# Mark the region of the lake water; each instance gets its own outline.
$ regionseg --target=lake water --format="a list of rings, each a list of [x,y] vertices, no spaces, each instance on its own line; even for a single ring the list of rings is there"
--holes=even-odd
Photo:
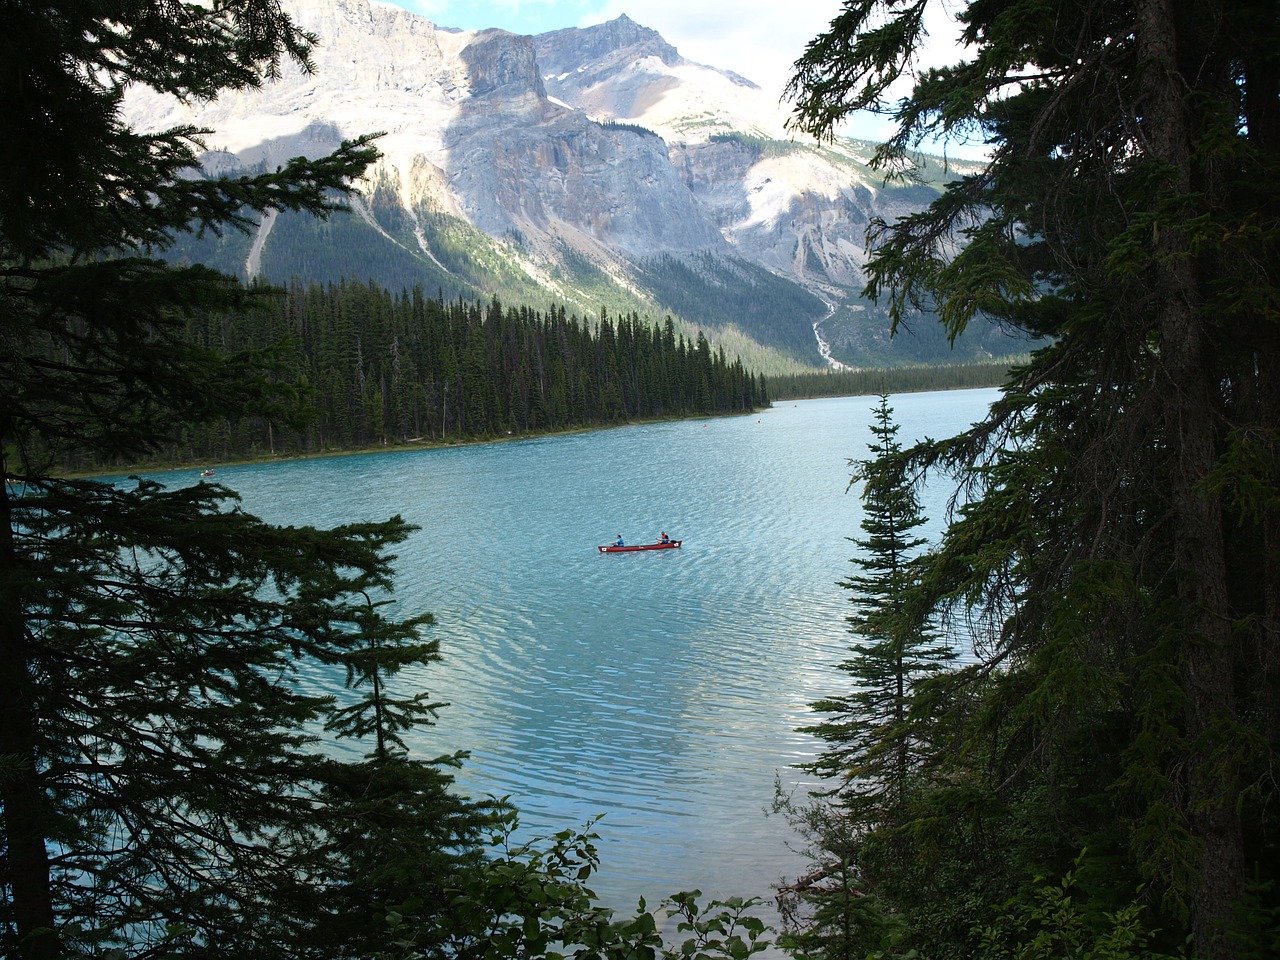
[[[697,888],[710,896],[772,896],[771,884],[802,869],[787,822],[766,814],[778,776],[788,787],[800,782],[793,765],[814,755],[816,742],[795,730],[814,719],[806,704],[842,688],[837,664],[847,651],[848,593],[836,584],[849,575],[861,514],[857,491],[846,493],[850,458],[866,457],[873,397],[788,402],[746,417],[635,426],[545,439],[218,469],[217,479],[242,494],[245,509],[273,522],[327,526],[400,514],[422,528],[399,549],[397,595],[406,612],[432,611],[446,660],[405,680],[451,706],[410,744],[427,756],[464,748],[471,756],[457,779],[467,792],[512,797],[526,836],[545,836],[604,814],[597,828],[603,862],[593,886],[609,906],[628,910],[642,894],[652,905],[678,890]],[[996,390],[899,395],[891,399],[904,446],[920,436],[948,437],[982,417]],[[621,533],[628,542],[652,542],[662,530],[685,541],[679,550],[603,555],[595,549]],[[925,498],[932,536],[940,529],[947,490],[935,484]]]

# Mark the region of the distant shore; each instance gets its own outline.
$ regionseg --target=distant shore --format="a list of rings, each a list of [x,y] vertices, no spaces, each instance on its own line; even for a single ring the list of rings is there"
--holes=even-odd
[[[95,477],[127,475],[143,472],[164,472],[188,470],[220,469],[269,463],[282,463],[383,453],[404,452],[472,446],[572,435],[649,424],[684,421],[720,419],[731,417],[757,415],[769,408],[762,408],[757,410],[681,417],[637,419],[618,423],[588,425],[543,431],[531,431],[503,435],[454,439],[415,438],[411,440],[368,445],[354,448],[338,448],[307,452],[269,453],[208,462],[175,460],[140,461],[126,466],[63,473],[65,477],[86,479]]]
[[[363,455],[470,446],[563,436],[658,423],[718,419],[767,413],[769,407],[748,411],[679,417],[636,419],[618,423],[588,425],[552,430],[473,438],[445,439],[420,438],[358,447],[305,452],[269,453],[211,462],[170,460],[143,461],[125,466],[65,473],[67,477],[84,479],[108,476],[130,475],[142,472],[170,472],[188,470],[220,469],[269,463],[281,463]],[[972,378],[949,386],[900,385],[890,394],[937,392],[998,386],[1006,378],[1002,375]],[[773,396],[769,404],[802,400],[877,395],[875,388],[849,392],[839,391]],[[828,373],[820,372],[810,375],[817,384],[835,385],[835,381],[845,381],[850,375],[869,374],[873,371],[844,371]],[[1008,370],[1008,365],[985,364],[971,366],[976,370]]]

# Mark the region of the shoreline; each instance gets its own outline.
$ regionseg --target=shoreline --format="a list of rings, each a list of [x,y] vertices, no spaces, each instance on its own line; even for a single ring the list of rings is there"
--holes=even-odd
[[[481,438],[452,440],[435,440],[425,439],[305,453],[271,454],[216,461],[212,467],[202,462],[172,461],[144,461],[114,468],[67,472],[59,475],[71,479],[91,479],[103,477],[129,476],[144,472],[173,472],[194,469],[219,469],[262,464],[272,464],[366,455],[377,453],[396,453],[502,443],[571,435],[643,425],[754,415],[770,412],[771,407],[732,413],[706,414],[695,416],[638,419],[619,423],[593,425]]]
[[[874,392],[771,399],[769,406],[749,411],[629,420],[621,423],[591,425],[482,438],[450,440],[425,439],[305,453],[271,454],[218,461],[211,468],[199,462],[173,461],[145,461],[107,470],[78,471],[61,474],[69,479],[92,479],[101,477],[130,476],[142,472],[174,472],[191,469],[215,469],[263,464],[326,459],[381,453],[395,453],[499,443],[563,436],[651,424],[714,419],[769,413],[777,403],[840,397],[877,396]],[[890,394],[937,392],[992,388],[967,384],[950,387],[894,390]]]

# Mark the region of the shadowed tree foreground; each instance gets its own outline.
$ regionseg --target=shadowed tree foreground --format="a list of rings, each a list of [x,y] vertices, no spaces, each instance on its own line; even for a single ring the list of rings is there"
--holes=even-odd
[[[328,531],[272,527],[241,511],[232,492],[209,484],[170,492],[145,481],[116,486],[58,479],[48,465],[68,452],[135,460],[174,440],[187,425],[248,411],[288,420],[295,408],[292,390],[274,375],[271,351],[225,355],[188,344],[183,325],[193,314],[245,311],[256,299],[232,281],[199,267],[172,268],[144,255],[182,230],[232,228],[267,208],[327,213],[376,154],[366,139],[348,143],[332,156],[254,177],[217,181],[183,178],[200,145],[193,129],[139,135],[118,119],[119,98],[135,82],[189,98],[255,85],[287,56],[305,64],[310,43],[273,4],[244,1],[205,7],[174,5],[6,4],[0,95],[7,104],[0,141],[0,435],[5,484],[0,496],[0,889],[0,943],[6,956],[285,956],[367,949],[382,928],[372,903],[420,894],[424,913],[439,912],[453,878],[476,859],[478,832],[493,814],[450,793],[449,761],[411,761],[400,747],[396,731],[433,713],[426,696],[395,699],[381,686],[404,665],[436,659],[435,645],[421,636],[429,617],[386,620],[369,598],[392,591],[389,550],[412,531],[400,518]],[[305,669],[345,669],[353,692],[342,704],[300,692],[294,682]],[[337,762],[318,751],[314,738],[327,722],[374,748],[364,761]],[[397,852],[396,871],[371,872],[369,847]],[[409,800],[376,810],[373,798],[393,788]]]
[[[942,621],[969,627],[980,661],[928,687],[930,711],[916,726],[933,751],[922,765],[916,806],[875,889],[928,954],[977,955],[977,940],[945,933],[946,904],[1027,894],[1032,877],[1072,877],[1097,913],[1119,907],[1137,891],[1168,946],[1185,934],[1204,960],[1265,955],[1276,948],[1278,842],[1275,768],[1280,737],[1280,221],[1280,20],[1273,4],[1257,2],[984,0],[957,8],[965,44],[947,69],[915,70],[928,1],[851,0],[799,60],[792,86],[798,126],[823,136],[854,109],[874,108],[895,118],[898,133],[879,152],[886,166],[909,166],[910,150],[927,135],[980,137],[990,145],[990,161],[955,183],[925,212],[870,227],[869,291],[902,318],[917,308],[935,312],[954,336],[981,313],[1050,343],[1011,375],[988,418],[957,438],[907,450],[908,471],[957,470],[970,497],[929,562],[921,584]],[[899,102],[889,85],[906,78],[911,91]]]
[[[650,912],[616,924],[584,884],[597,864],[590,833],[566,831],[535,847],[511,844],[512,814],[499,803],[470,801],[452,791],[453,756],[413,758],[400,735],[432,720],[439,703],[399,682],[399,670],[438,658],[427,616],[393,607],[392,550],[413,531],[400,517],[325,530],[272,526],[242,511],[234,492],[209,483],[171,491],[140,479],[117,485],[62,479],[49,466],[59,461],[137,462],[196,428],[248,416],[301,427],[297,394],[274,346],[234,353],[192,344],[185,333],[194,317],[243,315],[261,296],[202,267],[172,267],[147,255],[181,231],[235,229],[268,209],[327,214],[376,155],[368,138],[347,143],[328,157],[237,180],[195,178],[198,130],[138,134],[121,123],[118,108],[125,89],[139,83],[189,100],[260,84],[287,58],[305,66],[313,43],[272,0],[228,0],[192,5],[144,1],[124,4],[4,2],[0,12],[0,467],[0,954],[11,958],[108,957],[155,958],[542,957],[564,949],[583,957],[655,956],[664,950]],[[758,948],[762,926],[740,902],[705,910],[690,893],[670,903],[694,950],[745,957]],[[317,671],[347,677],[343,697],[314,696],[305,680]],[[321,736],[357,746],[341,753],[321,748]]]

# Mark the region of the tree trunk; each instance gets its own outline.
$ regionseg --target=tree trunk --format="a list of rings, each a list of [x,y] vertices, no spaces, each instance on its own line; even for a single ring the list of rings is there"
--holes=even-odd
[[[0,777],[0,807],[8,847],[6,855],[12,901],[8,910],[18,942],[4,946],[16,949],[15,956],[27,960],[45,960],[59,955],[48,853],[45,844],[45,799],[36,761],[35,699],[31,674],[31,658],[23,619],[22,576],[14,546],[11,513],[12,502],[6,489],[0,487],[0,754],[9,768]]]
[[[1233,955],[1228,933],[1243,885],[1243,842],[1241,825],[1235,811],[1239,775],[1226,757],[1235,716],[1230,610],[1221,497],[1198,488],[1218,459],[1216,386],[1197,309],[1200,299],[1189,245],[1183,231],[1163,220],[1154,239],[1154,284],[1162,366],[1166,378],[1165,429],[1174,529],[1174,576],[1180,614],[1185,618],[1182,667],[1189,752],[1183,811],[1198,848],[1199,871],[1190,893],[1194,953],[1203,960],[1228,960]],[[1167,196],[1186,196],[1192,188],[1191,130],[1183,99],[1185,86],[1177,72],[1177,39],[1170,0],[1137,0],[1138,38],[1145,66],[1142,78],[1143,144],[1151,161],[1168,165],[1170,172],[1163,186]]]

